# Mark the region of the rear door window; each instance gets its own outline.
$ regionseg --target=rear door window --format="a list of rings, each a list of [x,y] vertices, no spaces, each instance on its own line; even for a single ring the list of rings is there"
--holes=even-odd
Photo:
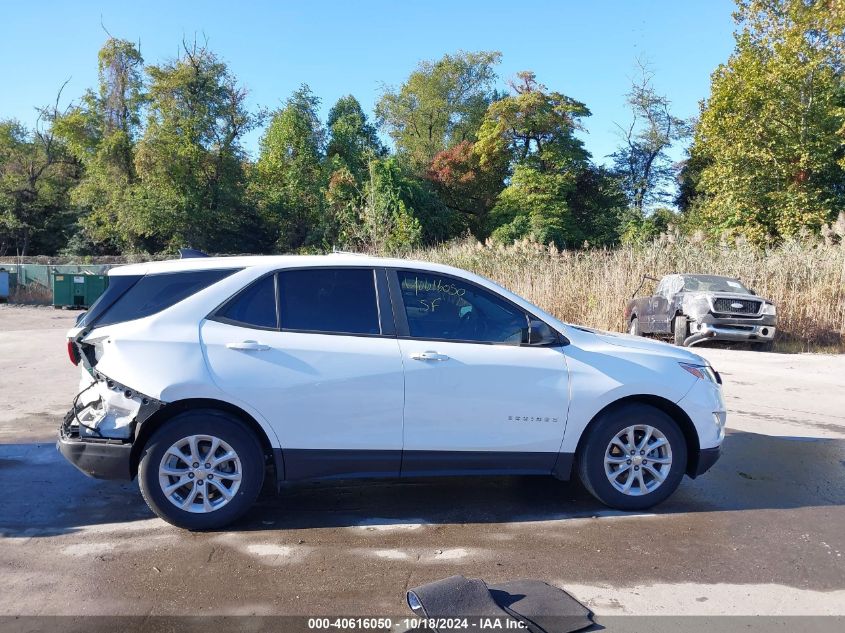
[[[320,333],[343,334],[376,335],[381,333],[374,273],[374,269],[340,268],[287,270],[278,273],[278,287],[281,329]]]
[[[96,326],[103,326],[141,318],[155,314],[174,305],[201,290],[234,273],[235,269],[226,270],[209,270],[191,271],[145,275],[127,290],[119,298],[96,322]]]
[[[214,320],[242,326],[263,329],[278,329],[278,322],[275,275],[271,274],[253,283],[232,298],[216,313]]]

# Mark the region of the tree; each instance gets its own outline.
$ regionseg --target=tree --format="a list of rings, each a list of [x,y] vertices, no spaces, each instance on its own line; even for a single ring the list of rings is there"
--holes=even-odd
[[[379,139],[375,128],[370,124],[357,99],[350,95],[339,99],[329,112],[327,122],[326,164],[329,174],[326,192],[327,215],[325,219],[322,238],[326,245],[349,245],[358,231],[359,211],[365,203],[367,181],[371,179],[370,163],[386,155],[387,151]]]
[[[527,238],[543,243],[553,242],[559,246],[578,244],[584,236],[578,230],[572,213],[574,199],[577,195],[579,178],[590,166],[588,153],[574,131],[581,129],[581,119],[591,114],[584,104],[558,92],[551,92],[537,82],[534,73],[526,71],[518,74],[511,86],[513,94],[491,104],[482,123],[474,149],[482,168],[506,162],[512,173],[508,186],[501,192],[490,214],[490,228],[495,239],[502,241]]]
[[[375,127],[370,124],[359,102],[355,97],[349,95],[340,98],[328,113],[327,125],[328,139],[326,150],[326,157],[331,163],[332,171],[344,167],[348,168],[360,181],[367,178],[369,162],[386,154],[386,149],[379,139]]]
[[[452,55],[446,55],[438,61],[423,61],[399,89],[386,89],[376,107],[378,123],[386,129],[394,141],[398,153],[420,173],[424,173],[436,154],[463,141],[473,141],[488,105],[497,96],[492,87],[496,76],[493,68],[501,59],[500,52],[483,52],[471,53],[460,51]]]
[[[67,226],[73,222],[69,217],[67,194],[79,175],[79,167],[56,134],[54,122],[61,116],[58,105],[63,91],[59,90],[55,103],[40,109],[34,129],[30,130],[16,120],[0,121],[0,255],[13,248],[20,257],[31,251],[52,252],[66,237]]]
[[[402,196],[403,180],[401,169],[394,157],[370,162],[365,202],[361,210],[354,238],[359,248],[375,253],[401,253],[420,245],[422,231],[419,221],[414,217],[413,210],[408,208]]]
[[[474,151],[474,144],[469,141],[462,142],[437,154],[432,161],[425,177],[433,184],[438,197],[451,212],[457,215],[453,221],[456,226],[455,235],[468,229],[472,230],[477,236],[481,237],[487,222],[488,215],[504,185],[508,164],[506,160],[491,162],[485,166],[481,165],[478,153]]]
[[[570,238],[571,243],[581,246],[612,245],[619,240],[620,223],[627,205],[627,200],[617,175],[606,168],[590,164],[577,175],[574,191],[569,199],[569,209],[572,219],[572,234]]]
[[[692,151],[704,164],[696,190],[703,226],[713,236],[740,234],[759,244],[797,234],[804,229],[817,230],[845,205],[845,158],[842,150],[845,137],[845,100],[843,96],[843,70],[845,66],[845,5],[830,0],[739,0],[735,19],[737,26],[735,50],[728,61],[712,74],[710,97],[703,105]]]
[[[244,202],[246,180],[244,166],[246,157],[241,144],[242,136],[257,124],[257,118],[248,112],[245,105],[246,93],[222,61],[205,46],[184,44],[182,57],[147,69],[150,80],[147,126],[138,146],[135,161],[139,182],[132,192],[130,222],[126,230],[144,238],[152,249],[173,248],[187,245],[208,250],[253,250],[260,247],[257,234],[258,219]]]
[[[145,100],[142,57],[137,47],[130,42],[110,37],[101,49],[98,58],[98,72],[99,84],[97,92],[89,90],[78,105],[74,106],[56,121],[57,131],[84,168],[84,175],[72,192],[71,201],[84,212],[81,220],[83,234],[79,239],[95,248],[99,245],[112,252],[120,252],[125,249],[136,250],[140,247],[135,232],[126,228],[132,225],[131,210],[131,187],[138,181],[134,163],[136,145],[141,126],[142,107]]]
[[[667,97],[658,94],[653,86],[653,74],[644,64],[640,63],[640,78],[634,82],[625,98],[632,114],[631,122],[626,126],[618,126],[622,134],[623,146],[612,155],[616,171],[620,177],[630,205],[640,216],[644,216],[648,206],[655,202],[664,201],[671,195],[666,190],[666,185],[673,183],[676,171],[666,152],[675,142],[687,138],[690,133],[689,123],[673,115],[670,111],[670,102]]]
[[[283,108],[273,113],[269,124],[260,142],[260,154],[256,166],[255,190],[261,211],[267,222],[275,231],[276,248],[283,251],[293,251],[304,247],[320,245],[325,219],[322,214],[324,177],[323,162],[325,133],[317,115],[319,100],[306,84],[291,95]]]

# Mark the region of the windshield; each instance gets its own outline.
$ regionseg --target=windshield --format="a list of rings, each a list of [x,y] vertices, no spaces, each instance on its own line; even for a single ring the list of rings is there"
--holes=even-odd
[[[682,291],[691,292],[724,292],[744,294],[752,294],[750,290],[737,280],[730,278],[720,276],[706,275],[684,275]]]

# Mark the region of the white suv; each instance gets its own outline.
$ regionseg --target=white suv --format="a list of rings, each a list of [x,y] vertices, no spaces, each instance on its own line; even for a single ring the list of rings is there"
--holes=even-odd
[[[60,429],[59,450],[75,467],[96,478],[138,479],[149,508],[168,522],[190,529],[217,528],[233,521],[249,510],[268,476],[276,483],[313,479],[492,474],[544,474],[567,480],[574,469],[588,490],[608,506],[629,510],[644,509],[669,497],[685,474],[695,478],[716,462],[724,435],[725,411],[718,374],[700,356],[667,344],[568,325],[485,278],[444,265],[350,255],[181,259],[124,266],[110,270],[108,289],[68,334],[70,361],[83,367],[80,392]]]

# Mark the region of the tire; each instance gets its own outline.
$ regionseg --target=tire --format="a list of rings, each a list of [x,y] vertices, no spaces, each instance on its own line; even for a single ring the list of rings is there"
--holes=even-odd
[[[752,346],[756,351],[765,352],[772,352],[774,348],[773,341],[765,341],[767,342],[757,343]]]
[[[244,515],[254,503],[263,485],[265,468],[262,448],[254,432],[239,419],[227,413],[212,409],[197,409],[178,414],[154,432],[144,449],[140,460],[138,477],[141,493],[148,506],[159,517],[175,526],[191,530],[206,530],[220,528],[235,521]],[[215,439],[218,443],[214,455],[219,462],[215,467],[213,460],[205,461]],[[164,490],[165,482],[175,485],[180,482],[185,482],[168,495]],[[189,458],[190,454],[200,455],[199,462]],[[188,509],[176,506],[180,500]],[[226,459],[231,450],[236,457]],[[183,454],[180,459],[173,450]],[[169,469],[161,474],[160,469]]]
[[[689,326],[687,317],[684,315],[677,315],[674,320],[673,328],[674,338],[674,344],[683,348],[685,340],[689,337]]]
[[[687,462],[687,449],[684,436],[676,422],[663,411],[643,403],[632,403],[607,411],[593,425],[579,450],[576,461],[576,470],[585,488],[597,499],[609,507],[627,511],[644,510],[662,502],[674,492],[683,477]],[[660,439],[665,439],[667,443],[650,451],[646,449],[645,455],[633,455],[610,442],[633,427],[635,445],[642,440],[648,426],[653,429],[649,445],[657,444]],[[632,478],[628,493],[620,490],[612,483],[606,468],[618,473],[615,478],[618,485],[623,487]],[[660,482],[649,470],[648,466],[664,478]],[[604,460],[606,456],[615,461],[607,467]],[[644,461],[640,466],[626,462]],[[669,463],[658,463],[657,459],[665,462],[668,454]],[[629,472],[641,473],[629,476]]]
[[[638,317],[634,316],[631,320],[629,326],[629,334],[636,336],[642,336],[643,334],[640,328]]]

